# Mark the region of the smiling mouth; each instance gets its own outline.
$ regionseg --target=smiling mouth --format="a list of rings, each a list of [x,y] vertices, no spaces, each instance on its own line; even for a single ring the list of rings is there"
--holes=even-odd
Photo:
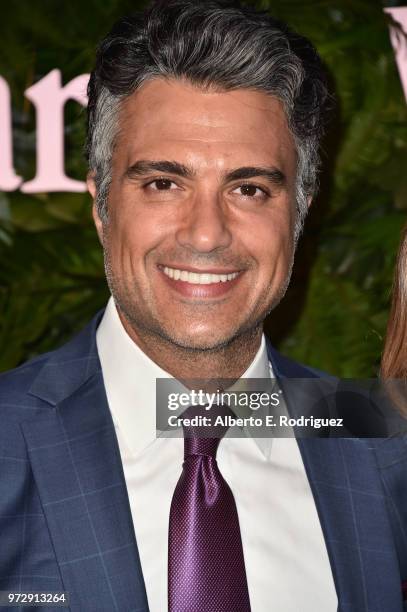
[[[219,274],[204,272],[206,273],[199,273],[186,270],[178,269],[166,266],[161,268],[165,275],[174,280],[197,285],[205,285],[221,283],[226,283],[232,281],[238,277],[240,273],[240,270],[232,273]]]

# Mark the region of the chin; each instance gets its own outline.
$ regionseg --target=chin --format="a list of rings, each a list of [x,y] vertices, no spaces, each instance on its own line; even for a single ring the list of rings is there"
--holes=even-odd
[[[161,330],[161,337],[181,348],[189,350],[212,350],[226,346],[235,338],[234,330],[222,333],[214,333],[212,329],[202,329],[202,326],[198,330],[194,329],[186,331],[183,333],[178,330]]]
[[[241,335],[244,330],[247,334],[247,330],[235,329],[237,328],[222,331],[218,330],[214,333],[213,328],[205,328],[199,327],[199,329],[191,329],[180,334],[178,330],[161,330],[161,337],[174,345],[186,350],[197,351],[212,351],[219,350],[228,346]]]

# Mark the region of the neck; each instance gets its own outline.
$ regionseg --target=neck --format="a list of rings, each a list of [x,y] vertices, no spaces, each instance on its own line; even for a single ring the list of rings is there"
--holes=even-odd
[[[226,379],[237,380],[247,369],[253,360],[260,346],[262,333],[261,325],[238,336],[225,345],[211,349],[197,349],[185,348],[175,344],[169,340],[143,330],[135,330],[120,310],[119,315],[126,332],[145,354],[159,366],[177,379],[197,379],[214,383],[219,380]]]

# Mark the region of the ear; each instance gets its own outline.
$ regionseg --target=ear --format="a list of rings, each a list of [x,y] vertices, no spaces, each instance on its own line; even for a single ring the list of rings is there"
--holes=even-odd
[[[99,239],[100,243],[103,244],[103,224],[100,218],[97,207],[96,202],[97,190],[94,178],[94,172],[89,172],[87,176],[87,180],[86,181],[88,190],[92,198],[93,202],[92,210],[92,214],[95,225]]]
[[[308,196],[307,199],[308,208],[310,208],[311,205],[313,200],[312,196]]]

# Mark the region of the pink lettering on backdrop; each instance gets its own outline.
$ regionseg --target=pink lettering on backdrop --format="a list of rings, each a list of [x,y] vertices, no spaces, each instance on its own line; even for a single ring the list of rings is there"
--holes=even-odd
[[[407,100],[407,7],[395,7],[393,8],[388,8],[384,9],[386,13],[390,14],[395,22],[397,22],[402,28],[403,32],[401,32],[395,27],[390,26],[390,34],[391,40],[396,56],[396,60],[406,100]]]
[[[59,191],[78,192],[86,192],[86,183],[69,178],[65,175],[64,166],[64,104],[71,99],[77,101],[83,106],[87,105],[86,87],[90,76],[86,74],[78,76],[62,87],[61,71],[54,69],[48,75],[26,90],[25,95],[32,102],[36,109],[37,125],[37,141],[36,145],[37,159],[37,173],[33,180],[27,182],[22,185],[21,191],[29,193]]]
[[[0,76],[0,189],[7,191],[12,191],[18,188],[23,179],[15,173],[13,165],[13,152],[12,129],[10,102],[10,92],[7,82]]]

